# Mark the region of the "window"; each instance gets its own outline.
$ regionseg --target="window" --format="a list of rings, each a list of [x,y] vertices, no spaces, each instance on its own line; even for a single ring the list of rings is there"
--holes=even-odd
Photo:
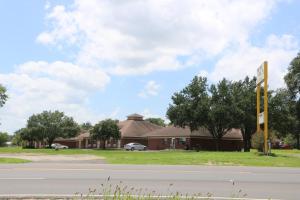
[[[179,138],[179,143],[185,145],[186,143],[186,138]]]

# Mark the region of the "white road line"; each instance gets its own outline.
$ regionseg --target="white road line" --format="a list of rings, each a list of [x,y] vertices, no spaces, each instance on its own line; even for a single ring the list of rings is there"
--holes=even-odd
[[[0,176],[0,180],[44,180],[47,178],[40,178],[42,177],[35,178],[31,178],[21,177],[23,178],[19,177],[11,177],[1,178]]]
[[[102,171],[105,169],[98,169],[82,168],[13,168],[13,170],[20,170],[37,171],[35,170],[40,171]]]

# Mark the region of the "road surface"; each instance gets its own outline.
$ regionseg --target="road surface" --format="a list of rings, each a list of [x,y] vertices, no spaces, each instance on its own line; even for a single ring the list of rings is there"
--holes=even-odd
[[[108,188],[110,184],[114,187],[117,185],[123,185],[122,187],[132,188],[135,193],[138,193],[137,188],[143,188],[143,192],[148,193],[154,190],[158,194],[163,194],[168,195],[177,191],[184,194],[188,194],[201,193],[203,196],[210,192],[213,196],[228,197],[246,194],[248,198],[300,199],[300,168],[294,168],[249,167],[195,166],[170,166],[148,165],[115,165],[96,163],[80,162],[62,162],[57,163],[49,162],[35,162],[23,164],[0,164],[0,195],[25,194],[69,194],[80,193],[87,194],[89,189],[96,189],[96,193],[103,191],[103,187]],[[110,180],[107,182],[108,176]]]

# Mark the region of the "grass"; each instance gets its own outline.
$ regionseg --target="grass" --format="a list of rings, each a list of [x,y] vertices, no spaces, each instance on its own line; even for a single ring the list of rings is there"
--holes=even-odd
[[[84,154],[94,155],[104,157],[108,163],[115,164],[150,164],[173,165],[222,165],[233,166],[231,165],[240,166],[263,166],[286,167],[300,167],[300,150],[272,150],[272,156],[264,156],[258,153],[254,150],[250,152],[222,152],[202,151],[198,152],[192,151],[150,151],[142,152],[134,151],[134,152],[119,150],[103,150],[81,149],[69,149],[56,151],[52,149],[23,149],[19,147],[7,147],[5,148],[0,148],[0,157],[2,153],[37,153],[54,155],[59,154],[67,155]]]
[[[76,193],[73,199],[92,199],[115,200],[164,200],[162,199],[171,200],[197,200],[195,199],[211,200],[216,199],[213,194],[209,192],[205,193],[196,193],[190,194],[186,193],[174,192],[172,188],[173,184],[169,184],[169,186],[167,190],[167,194],[161,194],[153,190],[149,190],[146,188],[138,188],[126,185],[121,181],[117,184],[110,183],[110,176],[108,179],[103,183],[99,189],[93,189],[89,188],[89,192],[85,195],[81,193]],[[237,190],[233,184],[231,195],[225,199],[233,199],[246,200],[247,194],[242,191],[241,189]]]
[[[14,158],[1,158],[0,156],[0,164],[5,164],[20,163],[25,163],[30,162],[29,160]]]

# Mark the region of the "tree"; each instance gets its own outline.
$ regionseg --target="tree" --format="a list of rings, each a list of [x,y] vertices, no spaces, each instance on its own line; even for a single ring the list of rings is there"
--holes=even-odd
[[[289,134],[295,132],[297,127],[297,122],[295,110],[296,110],[295,106],[296,106],[294,101],[291,101],[291,98],[289,92],[285,89],[278,89],[275,94],[275,95],[271,96],[269,103],[269,109],[270,127],[275,130],[279,132],[280,136],[280,137],[284,137]]]
[[[159,126],[165,127],[166,126],[164,120],[160,118],[148,118],[146,119],[145,120],[145,121],[149,121],[151,123],[155,124]]]
[[[300,101],[299,94],[300,96],[300,51],[297,56],[293,59],[288,68],[288,72],[284,78],[289,92],[290,94],[290,100],[294,102],[292,104],[296,105],[294,106],[295,110],[294,115],[296,120],[297,128],[293,132],[297,140],[297,148],[300,149]]]
[[[189,85],[179,92],[174,93],[172,97],[172,104],[169,105],[166,116],[170,119],[171,123],[177,126],[183,127],[188,126],[192,131],[196,130],[200,127],[205,126],[207,123],[209,108],[210,99],[208,95],[208,89],[207,80],[205,77],[201,77],[195,76]]]
[[[50,147],[54,140],[59,137],[67,138],[76,136],[79,133],[80,129],[78,124],[74,121],[72,117],[65,116],[63,112],[56,111],[54,112],[49,111],[45,111],[41,113],[36,115],[33,115],[28,119],[27,124],[27,129],[25,132],[29,135],[31,140],[36,140],[40,141],[45,139]]]
[[[22,140],[20,132],[16,131],[14,135],[13,136],[12,140],[12,144],[18,146],[22,146],[23,142],[23,140]]]
[[[5,103],[6,102],[8,97],[6,93],[6,88],[4,87],[0,84],[0,107],[2,107]]]
[[[5,146],[7,141],[8,141],[9,137],[9,135],[8,134],[4,132],[0,132],[0,147],[1,147]]]
[[[219,150],[219,145],[222,138],[230,129],[238,127],[238,122],[234,120],[238,110],[237,105],[233,97],[233,87],[231,82],[225,79],[224,79],[216,85],[212,84],[210,90],[211,96],[210,100],[208,117],[207,122],[205,126],[210,132],[216,142],[216,149]]]
[[[37,139],[35,135],[27,128],[22,128],[18,130],[15,133],[15,135],[19,135],[22,141],[23,144],[23,141],[25,146],[30,148],[34,148],[34,142],[38,140]]]
[[[300,51],[297,56],[293,59],[288,68],[288,73],[285,75],[284,79],[292,98],[293,99],[299,100],[299,97],[297,97],[300,91]]]
[[[111,119],[107,119],[105,120],[98,122],[100,123],[95,124],[92,130],[91,129],[91,134],[92,138],[99,140],[103,143],[102,148],[105,149],[106,147],[105,142],[106,144],[106,141],[112,138],[113,139],[119,139],[121,134],[118,126],[116,121]]]
[[[256,131],[256,122],[257,118],[256,113],[256,94],[255,90],[256,86],[256,78],[251,78],[247,77],[242,81],[238,81],[233,83],[233,100],[236,106],[235,108],[237,109],[234,116],[232,116],[236,118],[234,120],[236,124],[236,125],[241,131],[243,136],[244,146],[244,151],[250,151],[251,145],[251,137]]]
[[[201,127],[207,128],[216,142],[216,149],[219,150],[219,144],[222,137],[232,128],[236,127],[237,125],[234,121],[234,116],[237,111],[237,107],[232,96],[232,89],[233,87],[231,82],[225,79],[221,81],[216,85],[212,84],[209,90],[207,84],[207,79],[203,77],[198,77],[196,76],[188,86],[178,93],[175,93],[172,97],[173,103],[169,105],[167,112],[167,116],[174,125],[183,127],[188,126],[191,131],[197,130]]]

